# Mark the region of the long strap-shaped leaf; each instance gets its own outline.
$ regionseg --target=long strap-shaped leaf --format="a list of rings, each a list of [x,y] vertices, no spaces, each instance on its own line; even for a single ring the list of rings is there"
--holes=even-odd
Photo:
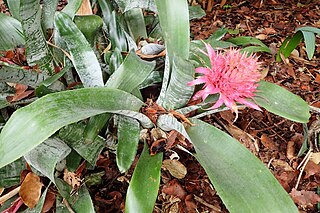
[[[158,126],[167,131],[173,129],[178,131],[187,138],[191,140],[195,148],[196,152],[195,156],[207,173],[212,183],[229,211],[237,213],[241,212],[246,213],[292,212],[298,212],[296,206],[282,187],[266,167],[255,156],[236,140],[220,130],[208,124],[197,119],[189,119],[195,126],[187,128],[185,132],[182,124],[172,117],[168,115],[161,115],[158,120]]]
[[[95,115],[107,112],[121,114],[139,119],[149,120],[142,114],[135,112],[131,115],[130,112],[139,110],[143,103],[138,98],[123,91],[115,89],[101,88],[85,88],[71,91],[66,91],[47,95],[39,99],[31,104],[16,111],[11,117],[2,130],[0,137],[0,168],[19,158],[38,145],[59,129],[64,126]]]
[[[40,0],[22,0],[20,6],[20,10],[21,20],[23,31],[26,37],[26,52],[27,60],[30,66],[33,66],[37,64],[41,65],[45,65],[51,60],[47,43],[41,27],[41,17]]]
[[[298,211],[295,205],[287,193],[266,167],[240,143],[222,131],[208,124],[196,119],[191,119],[192,123],[196,124],[196,126],[188,128],[187,131],[193,143],[197,153],[195,156],[206,171],[217,192],[230,212],[239,213],[241,212],[246,213],[253,212],[251,213],[287,212],[294,213]]]
[[[17,46],[25,43],[25,42],[22,30],[21,23],[17,20],[9,16],[2,13],[0,13],[0,51],[2,51],[15,48]]]
[[[309,106],[302,98],[275,84],[263,81],[260,81],[257,90],[257,96],[254,98],[257,104],[267,109],[267,110],[290,120],[302,123],[308,123],[310,116],[309,110]]]
[[[140,157],[131,179],[127,193],[126,199],[125,210],[126,213],[149,213],[153,211],[154,206],[157,196],[159,188],[160,180],[160,176],[163,154],[159,153],[154,156],[150,156],[148,146],[145,144],[143,151]]]
[[[82,82],[85,87],[104,86],[101,69],[98,61],[90,45],[84,36],[81,32],[73,22],[69,16],[63,13],[56,13],[55,20],[55,25],[59,33],[62,38],[66,43],[72,57],[72,61]]]

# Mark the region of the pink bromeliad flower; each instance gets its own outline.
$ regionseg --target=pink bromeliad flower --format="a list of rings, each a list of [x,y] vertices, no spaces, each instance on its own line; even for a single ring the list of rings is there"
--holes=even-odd
[[[246,56],[245,54],[241,54],[239,50],[231,49],[223,54],[223,53],[214,51],[210,44],[206,44],[207,51],[211,64],[211,68],[201,67],[195,69],[197,73],[203,74],[187,84],[192,86],[204,83],[204,87],[193,96],[193,100],[196,100],[200,98],[204,101],[209,95],[218,93],[220,95],[218,101],[211,107],[208,109],[214,109],[220,107],[223,103],[234,112],[238,115],[238,112],[236,102],[243,104],[254,109],[261,110],[256,104],[250,101],[255,96],[254,92],[255,92],[261,77],[260,71],[260,64],[255,56]]]

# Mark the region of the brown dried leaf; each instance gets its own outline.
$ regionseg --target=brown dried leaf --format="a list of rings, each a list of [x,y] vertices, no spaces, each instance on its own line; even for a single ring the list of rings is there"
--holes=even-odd
[[[180,184],[177,179],[174,179],[165,184],[162,189],[162,192],[168,195],[172,195],[177,197],[181,199],[182,200],[186,197],[187,193],[186,192]]]
[[[320,162],[320,152],[316,152],[318,153],[311,153],[311,155],[310,160],[314,162],[315,164],[319,164]]]
[[[29,95],[33,93],[33,90],[27,90],[28,88],[28,86],[21,84],[15,84],[15,86],[14,86],[16,90],[15,95],[13,96],[8,96],[7,99],[9,102],[13,102],[18,101],[29,96]]]
[[[53,206],[55,202],[56,198],[56,196],[54,192],[50,190],[48,190],[46,196],[44,204],[42,210],[42,212],[48,212]]]
[[[43,185],[40,180],[40,177],[35,174],[31,172],[29,172],[22,183],[21,186],[19,193],[20,196],[25,205],[32,209],[33,208],[35,207],[39,200],[41,195],[41,189]]]
[[[78,177],[75,173],[71,172],[70,172],[66,169],[65,168],[64,173],[63,180],[71,186],[72,186],[73,190],[79,188],[81,184],[81,180],[80,177]]]
[[[286,155],[289,160],[292,160],[290,159],[294,158],[295,154],[295,142],[291,140],[290,140],[287,145]]]
[[[306,179],[316,174],[320,174],[320,166],[319,164],[315,164],[314,162],[310,160],[307,164],[304,170],[306,173],[304,179]]]
[[[167,159],[163,161],[162,167],[167,170],[168,170],[170,174],[174,177],[179,179],[183,179],[187,173],[187,169],[180,161],[176,160]]]
[[[276,159],[272,161],[272,164],[273,166],[278,168],[279,169],[286,171],[293,171],[293,168],[286,162],[282,160]]]
[[[82,0],[82,3],[78,11],[77,10],[77,15],[92,15],[93,13],[91,7],[92,9],[91,5],[90,0]]]
[[[266,134],[262,134],[261,138],[260,139],[262,144],[267,148],[275,151],[278,150],[278,147],[274,141],[269,138]]]
[[[290,195],[295,203],[303,208],[310,207],[311,207],[319,202],[320,202],[320,196],[315,193],[316,192],[311,191],[307,191],[303,190],[299,191],[294,188],[293,188],[291,192],[290,191]]]

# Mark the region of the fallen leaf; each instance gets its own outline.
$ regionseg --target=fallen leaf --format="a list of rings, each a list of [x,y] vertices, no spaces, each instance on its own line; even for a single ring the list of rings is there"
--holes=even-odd
[[[28,86],[21,84],[15,84],[15,86],[14,86],[16,90],[15,95],[13,96],[9,96],[7,97],[7,101],[12,102],[18,101],[29,96],[29,95],[33,93],[33,90],[27,90],[28,88]]]
[[[287,145],[286,154],[286,155],[289,160],[293,159],[295,155],[295,142],[291,140],[290,140]]]
[[[320,74],[316,74],[315,82],[319,84],[320,84]]]
[[[310,160],[307,164],[304,170],[306,173],[304,177],[304,179],[306,179],[316,174],[320,174],[320,166],[319,164],[315,164],[314,162]]]
[[[187,212],[197,212],[197,206],[193,198],[193,195],[189,194],[191,195],[187,195],[185,199],[185,203],[187,208]]]
[[[318,153],[311,153],[311,155],[310,160],[314,162],[315,164],[319,164],[320,162],[320,152],[316,152]]]
[[[278,147],[275,142],[271,139],[265,134],[262,134],[261,139],[260,137],[261,142],[265,148],[266,147],[268,149],[274,150],[274,151],[278,150]]]
[[[303,190],[299,191],[294,188],[293,188],[291,192],[290,191],[290,195],[295,203],[303,208],[311,207],[319,202],[320,202],[320,197],[316,192]]]
[[[10,207],[1,212],[2,213],[16,213],[23,204],[23,202],[21,198],[20,197],[14,201]]]
[[[63,180],[71,186],[72,186],[73,190],[71,191],[73,191],[79,188],[81,184],[81,180],[80,177],[78,177],[75,173],[71,172],[70,172],[66,169],[65,168],[64,173]]]
[[[273,160],[271,164],[275,167],[277,167],[279,169],[286,171],[293,171],[293,169],[288,163],[284,161],[279,159],[274,159],[276,160]]]
[[[164,185],[162,189],[162,192],[168,195],[172,195],[177,197],[182,200],[186,197],[187,193],[186,192],[180,184],[177,179],[173,179]]]
[[[260,40],[264,40],[268,38],[269,37],[265,34],[261,34],[257,35],[254,37]]]
[[[0,187],[0,197],[3,192],[4,190],[5,189]]]
[[[30,208],[31,209],[35,207],[39,200],[41,195],[41,189],[43,185],[40,180],[40,177],[37,175],[31,172],[29,172],[26,176],[23,182],[22,182],[19,194],[24,204]]]
[[[180,161],[176,160],[167,159],[163,161],[162,167],[167,170],[168,170],[170,174],[174,177],[179,179],[183,179],[187,173],[187,169]]]
[[[54,204],[56,199],[56,195],[53,191],[49,190],[48,189],[46,196],[45,201],[42,208],[42,212],[47,212],[52,208]]]

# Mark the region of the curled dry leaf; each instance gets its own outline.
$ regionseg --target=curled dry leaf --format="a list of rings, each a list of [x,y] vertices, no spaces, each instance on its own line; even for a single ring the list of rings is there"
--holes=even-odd
[[[295,142],[291,140],[290,140],[287,145],[286,154],[287,158],[290,160],[294,158],[295,156]]]
[[[311,207],[319,202],[320,202],[320,196],[315,192],[311,191],[307,191],[303,190],[299,191],[294,188],[293,188],[291,192],[290,191],[290,195],[295,203],[303,208],[310,207]]]
[[[167,170],[168,170],[171,175],[176,178],[180,179],[184,178],[187,173],[187,169],[180,161],[176,160],[167,159],[163,161],[162,167]]]
[[[75,173],[71,172],[70,172],[66,169],[65,168],[64,173],[63,180],[71,186],[72,186],[73,190],[71,191],[73,191],[79,188],[81,184],[81,180],[80,177],[78,177]]]
[[[318,153],[311,153],[311,155],[310,160],[314,162],[315,164],[319,164],[320,162],[320,152],[316,152]]]
[[[307,164],[304,170],[306,173],[304,177],[304,179],[306,179],[310,177],[311,176],[318,174],[320,174],[320,166],[319,164],[315,164],[314,162],[310,160]]]
[[[168,195],[172,195],[177,197],[182,200],[186,197],[187,193],[180,184],[177,179],[174,179],[170,181],[165,185],[163,187],[162,192]]]
[[[269,135],[263,134],[262,133],[261,139],[260,137],[261,142],[266,148],[276,151],[278,150],[278,146],[276,144],[272,139],[267,136]]]
[[[46,195],[45,201],[43,205],[42,212],[48,212],[53,206],[56,199],[56,196],[54,192],[50,190],[49,189]]]
[[[40,180],[40,177],[35,174],[31,172],[29,172],[26,176],[23,182],[22,182],[19,194],[22,200],[25,205],[32,209],[33,208],[35,207],[39,200],[41,195],[41,189],[43,185]]]
[[[13,102],[18,101],[29,96],[29,95],[33,93],[33,90],[27,90],[28,88],[28,86],[21,84],[15,84],[15,86],[14,86],[16,90],[15,95],[13,96],[8,96],[7,99],[9,102]]]

